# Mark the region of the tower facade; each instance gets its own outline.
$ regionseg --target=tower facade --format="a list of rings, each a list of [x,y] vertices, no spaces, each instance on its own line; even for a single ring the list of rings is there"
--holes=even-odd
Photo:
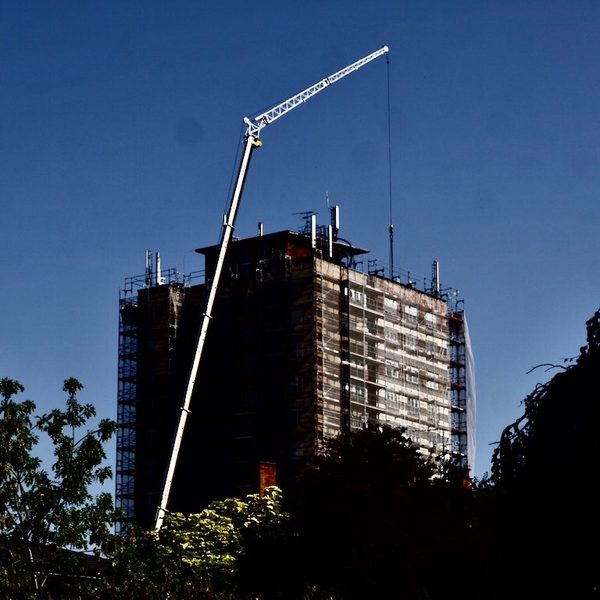
[[[191,511],[200,509],[210,500],[258,491],[261,478],[289,488],[330,436],[374,422],[407,428],[407,434],[425,449],[451,452],[467,465],[472,463],[474,396],[471,353],[464,312],[453,297],[442,296],[436,282],[421,291],[412,282],[360,270],[357,258],[367,252],[326,234],[283,232],[233,242],[230,246],[199,372],[169,504],[171,510]],[[204,282],[170,272],[154,273],[127,279],[120,299],[119,437],[117,443],[117,502],[128,518],[149,526],[154,518],[203,311],[208,285],[212,276],[218,248],[214,246],[197,250],[205,256]]]

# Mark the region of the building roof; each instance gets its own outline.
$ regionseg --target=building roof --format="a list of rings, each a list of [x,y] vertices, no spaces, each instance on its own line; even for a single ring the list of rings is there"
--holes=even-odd
[[[286,230],[243,239],[234,239],[229,248],[231,252],[235,252],[236,246],[243,246],[245,250],[257,249],[268,246],[292,257],[306,256],[310,255],[313,249],[310,234]],[[332,242],[333,255],[331,259],[334,263],[346,259],[351,259],[356,256],[368,253],[368,249],[354,246],[346,240],[339,237]],[[195,249],[196,252],[205,255],[207,264],[215,261],[219,248],[219,244]],[[326,236],[317,235],[316,244],[316,249],[321,251],[324,258],[328,255],[327,249],[328,241]]]

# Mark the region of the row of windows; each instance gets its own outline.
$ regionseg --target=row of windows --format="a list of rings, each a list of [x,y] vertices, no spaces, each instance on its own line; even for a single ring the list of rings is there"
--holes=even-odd
[[[394,408],[398,408],[404,404],[409,408],[419,409],[422,408],[426,408],[433,413],[447,418],[450,412],[449,409],[432,403],[414,396],[408,396],[401,393],[389,390],[385,390],[385,402],[387,407]]]
[[[350,384],[350,392],[353,397],[362,399],[366,397],[367,393],[365,387],[358,385],[354,384]]]
[[[381,320],[377,322],[367,322],[363,319],[353,316],[350,320],[350,328],[355,337],[362,333],[382,338],[387,342],[394,345],[401,345],[406,349],[416,351],[420,350],[432,355],[447,355],[447,345],[440,339],[437,344],[433,339],[422,340],[421,343],[417,336],[409,333],[403,333],[389,324]]]
[[[394,379],[402,379],[410,384],[418,385],[420,381],[419,370],[413,367],[404,367],[404,372],[402,378],[402,369],[400,364],[396,361],[388,359],[385,366],[385,376]],[[433,390],[440,390],[440,383],[435,378],[432,373],[426,372],[430,377],[425,378],[423,383],[426,388]]]
[[[419,315],[419,310],[416,306],[408,304],[400,305],[398,300],[388,297],[383,297],[383,309],[387,312],[396,314],[401,313],[406,321],[410,323],[417,323]],[[374,297],[358,290],[350,289],[350,300],[352,304],[359,306],[373,308],[377,310],[381,303],[381,296]],[[429,312],[425,312],[423,316],[425,324],[433,328],[438,325],[439,318],[436,314]]]
[[[378,417],[380,421],[386,422],[396,426],[404,426],[406,429],[406,434],[411,440],[424,446],[431,446],[446,447],[451,443],[447,432],[441,429],[422,429],[409,424],[401,417],[382,413]],[[360,418],[355,416],[356,423],[360,423]]]
[[[405,414],[434,423],[448,424],[450,412],[448,408],[442,407],[436,404],[419,398],[415,396],[409,396],[395,392],[389,391],[385,391],[385,397],[373,405],[381,409]],[[368,395],[367,391],[363,386],[357,385],[351,385],[350,388],[352,400],[359,403],[366,403]]]
[[[429,378],[425,379],[421,382],[419,375],[419,371],[410,367],[406,368],[402,377],[402,369],[397,366],[388,363],[385,367],[385,376],[391,379],[401,380],[412,385],[417,386],[421,383],[426,388],[435,392],[443,388],[444,384]],[[290,391],[294,393],[301,393],[307,390],[307,383],[305,378],[301,375],[297,375],[290,380]],[[350,385],[350,393],[355,395],[364,395],[364,387],[357,387],[355,383]],[[364,370],[360,374],[355,372],[355,376],[362,377],[364,374]],[[331,380],[328,385],[333,386],[335,382]]]
[[[385,355],[406,355],[412,358],[416,359],[420,358],[429,362],[433,361],[445,364],[446,356],[446,352],[444,348],[432,344],[424,346],[421,348],[414,348],[405,346],[402,351],[399,344],[397,349],[392,346],[385,347],[383,343],[366,340],[367,344],[362,340],[351,339],[349,343],[349,349],[352,354],[358,355],[369,356],[375,358],[381,358]]]

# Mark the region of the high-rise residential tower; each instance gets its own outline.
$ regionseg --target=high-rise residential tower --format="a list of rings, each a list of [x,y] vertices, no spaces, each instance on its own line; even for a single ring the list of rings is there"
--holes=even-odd
[[[313,227],[301,232],[284,231],[235,241],[230,245],[194,393],[169,504],[171,510],[196,511],[213,499],[257,491],[262,483],[276,481],[283,489],[290,486],[329,436],[373,422],[406,428],[408,435],[426,449],[451,452],[467,466],[474,462],[474,376],[468,329],[460,300],[440,287],[435,263],[431,281],[420,288],[409,278],[386,274],[364,258],[367,251],[336,237],[334,229]],[[149,527],[155,516],[178,417],[218,247],[198,249],[205,257],[204,281],[158,269],[148,260],[144,276],[127,278],[120,298],[120,321],[117,468],[117,502],[127,517]]]

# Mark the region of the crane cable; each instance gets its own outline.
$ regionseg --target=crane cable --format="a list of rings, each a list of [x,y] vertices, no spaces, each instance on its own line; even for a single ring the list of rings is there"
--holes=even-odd
[[[390,265],[390,270],[389,275],[390,279],[394,279],[394,236],[393,213],[392,179],[392,154],[391,121],[390,83],[390,67],[389,54],[386,54],[387,76],[387,109],[388,131],[388,165],[389,187],[389,225],[390,247],[390,255],[389,259]]]

